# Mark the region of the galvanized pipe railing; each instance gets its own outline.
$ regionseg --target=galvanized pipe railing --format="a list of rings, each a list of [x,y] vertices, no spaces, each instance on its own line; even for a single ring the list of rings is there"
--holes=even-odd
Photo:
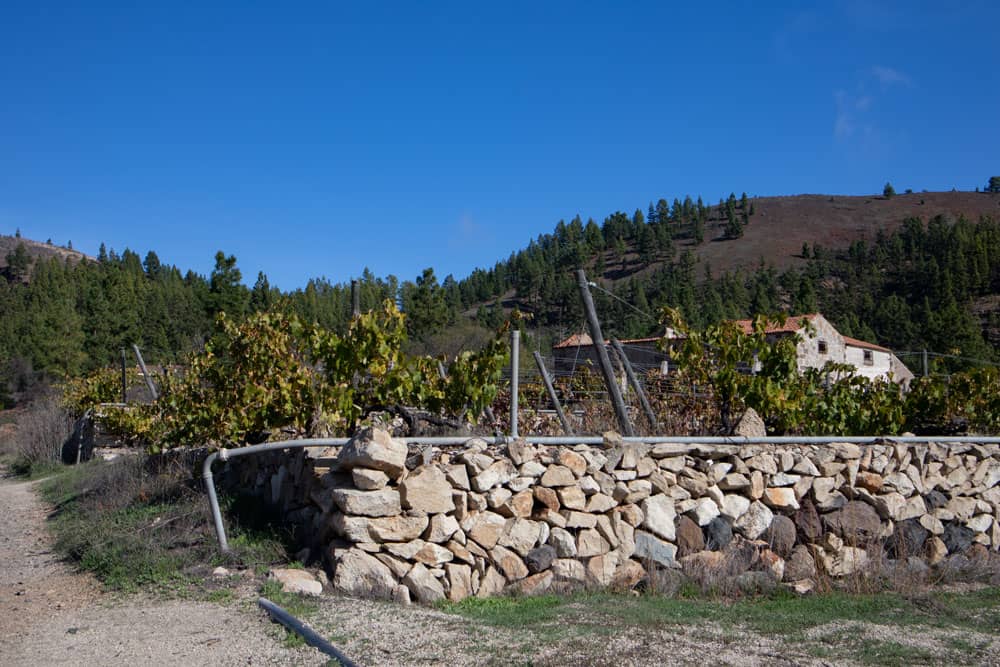
[[[662,444],[666,443],[720,445],[791,444],[823,444],[840,443],[863,444],[886,443],[922,444],[931,443],[954,444],[962,443],[983,444],[1000,444],[1000,437],[964,436],[779,436],[761,437],[723,436],[636,436],[622,438],[625,443]],[[215,488],[212,466],[217,460],[226,461],[235,458],[263,452],[318,447],[343,446],[350,440],[346,438],[323,438],[280,441],[230,449],[221,449],[209,455],[203,463],[202,475],[204,480],[221,552],[229,552],[229,546]],[[408,437],[399,439],[408,444],[419,444],[443,446],[461,446],[477,438],[494,445],[506,444],[513,440],[508,436],[485,437],[477,436],[445,437]],[[598,445],[604,442],[603,437],[585,436],[527,436],[521,439],[531,444],[552,445]]]

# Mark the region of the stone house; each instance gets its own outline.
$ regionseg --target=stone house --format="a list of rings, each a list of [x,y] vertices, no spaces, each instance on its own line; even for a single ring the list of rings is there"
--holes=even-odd
[[[796,345],[799,371],[809,368],[821,369],[829,362],[852,365],[858,375],[871,379],[890,379],[906,387],[913,378],[913,374],[888,348],[842,335],[821,313],[788,317],[783,324],[774,324],[765,329],[768,339],[773,340],[783,336],[798,334],[802,340]],[[570,375],[578,368],[591,363],[596,368],[597,356],[591,337],[585,333],[575,334],[553,346],[554,369],[557,375]],[[621,340],[627,357],[636,369],[644,371],[658,367],[663,374],[668,374],[671,368],[670,357],[658,348],[661,337]],[[747,333],[752,331],[752,319],[734,321]],[[668,328],[665,335],[672,340],[682,340],[677,333]]]
[[[913,379],[914,375],[889,349],[875,344],[842,335],[822,314],[814,313],[804,315],[788,317],[783,324],[770,326],[764,331],[770,340],[797,333],[801,339],[797,346],[797,363],[800,371],[809,368],[821,368],[831,361],[837,363],[853,366],[857,375],[873,380],[877,379],[890,380],[905,386]],[[734,321],[747,333],[752,332],[752,319]]]

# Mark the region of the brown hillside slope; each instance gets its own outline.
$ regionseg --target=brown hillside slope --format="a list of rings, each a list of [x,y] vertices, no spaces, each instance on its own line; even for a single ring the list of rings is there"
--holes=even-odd
[[[69,259],[73,261],[80,261],[84,259],[96,259],[81,252],[54,245],[23,238],[17,238],[13,236],[0,235],[0,269],[6,268],[7,264],[6,258],[9,253],[13,252],[19,243],[23,243],[32,259],[58,257],[63,260]]]
[[[678,242],[679,251],[691,249],[703,267],[707,261],[715,275],[740,268],[753,270],[762,259],[779,270],[802,264],[801,254],[803,243],[818,244],[829,249],[845,248],[857,240],[874,241],[879,230],[890,233],[898,229],[906,218],[919,217],[926,221],[939,214],[954,220],[961,216],[976,222],[982,215],[1000,219],[1000,194],[953,191],[900,194],[890,198],[875,196],[803,195],[753,198],[755,212],[741,239],[724,239],[725,221],[710,220],[706,229],[704,242],[697,247],[689,240]],[[646,274],[660,265],[639,269],[637,255],[629,256],[629,269],[623,272],[611,269],[603,276],[610,281]],[[610,254],[606,261],[611,264]]]

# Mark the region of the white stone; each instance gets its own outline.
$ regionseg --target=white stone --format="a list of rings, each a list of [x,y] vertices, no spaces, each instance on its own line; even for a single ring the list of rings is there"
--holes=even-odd
[[[741,533],[746,537],[751,540],[760,538],[771,524],[774,515],[770,509],[760,501],[754,501],[750,505],[746,512],[734,523],[734,529]]]
[[[676,514],[673,500],[662,494],[647,498],[642,502],[643,520],[642,525],[656,535],[666,540],[675,540],[675,522]]]

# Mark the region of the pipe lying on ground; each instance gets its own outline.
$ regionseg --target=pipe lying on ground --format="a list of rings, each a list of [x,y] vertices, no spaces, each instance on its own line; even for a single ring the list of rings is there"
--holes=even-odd
[[[258,600],[258,605],[263,609],[276,621],[291,631],[303,637],[307,644],[316,648],[325,654],[336,660],[344,667],[357,667],[357,663],[353,662],[345,655],[329,642],[281,607],[261,596]]]

